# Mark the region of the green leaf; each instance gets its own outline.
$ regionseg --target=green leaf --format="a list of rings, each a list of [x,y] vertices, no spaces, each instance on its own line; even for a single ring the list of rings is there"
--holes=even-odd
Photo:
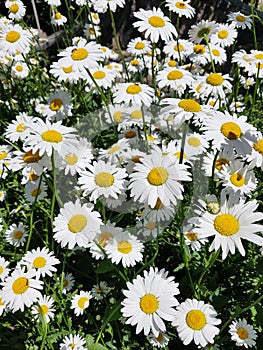
[[[101,274],[109,272],[114,270],[114,266],[112,264],[109,260],[106,259],[102,261],[96,269],[96,273]]]

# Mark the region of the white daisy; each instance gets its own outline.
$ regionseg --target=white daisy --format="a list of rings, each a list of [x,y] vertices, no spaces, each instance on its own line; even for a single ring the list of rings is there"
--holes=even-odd
[[[170,339],[167,334],[163,333],[165,332],[160,332],[158,336],[153,335],[155,334],[150,334],[147,338],[151,345],[158,348],[165,348],[168,344]]]
[[[18,0],[14,1],[6,1],[5,4],[9,11],[8,16],[11,20],[19,20],[23,18],[26,12],[26,7],[23,3],[22,1]]]
[[[83,315],[85,309],[89,307],[90,301],[90,300],[92,297],[92,296],[91,292],[86,292],[82,290],[77,294],[76,294],[72,297],[71,304],[71,309],[73,309],[76,316]]]
[[[127,51],[132,54],[135,55],[140,55],[145,54],[150,51],[151,51],[151,44],[148,40],[144,40],[140,37],[136,37],[138,38],[133,39],[128,43],[127,47]]]
[[[223,98],[226,96],[226,92],[231,91],[232,91],[232,84],[229,82],[233,79],[229,76],[229,74],[222,75],[221,73],[209,73],[211,74],[206,74],[203,81],[203,84],[200,90],[200,94],[207,97],[208,96],[212,94],[212,96],[217,97]]]
[[[27,235],[28,237],[28,232],[26,232],[26,229],[22,223],[17,224],[19,225],[13,224],[7,229],[4,236],[5,236],[6,241],[13,245],[17,247],[22,246],[23,246],[26,241]]]
[[[149,106],[153,100],[154,94],[154,89],[148,85],[147,84],[135,83],[120,83],[116,86],[116,90],[113,95],[113,100],[114,104],[124,103],[128,104],[137,105],[142,105]]]
[[[1,255],[0,258],[0,280],[3,281],[4,281],[7,276],[8,276],[10,269],[8,268],[9,262],[5,260]]]
[[[92,296],[97,300],[102,300],[104,296],[106,296],[110,291],[106,282],[102,281],[101,280],[98,284],[94,285],[92,289],[91,290]]]
[[[15,142],[19,140],[24,140],[26,137],[29,131],[28,127],[26,125],[31,123],[29,122],[33,119],[32,117],[27,115],[26,113],[22,112],[17,115],[16,118],[9,123],[5,131],[4,136],[10,140],[11,142]]]
[[[237,37],[238,33],[236,29],[234,24],[224,24],[220,23],[218,24],[217,33],[213,34],[210,39],[212,44],[218,44],[223,47],[232,46],[235,41],[235,40]]]
[[[28,53],[29,52],[32,41],[32,37],[31,33],[27,30],[23,29],[22,28],[19,24],[15,24],[13,25],[9,24],[5,26],[4,25],[1,29],[0,38],[0,48],[4,53],[12,55],[16,54],[18,51],[24,54]]]
[[[54,302],[55,302],[53,298],[49,296],[43,295],[45,296],[40,296],[36,302],[36,305],[33,305],[31,309],[31,311],[37,321],[41,321],[43,317],[46,323],[49,323],[51,319],[53,319],[55,315],[55,310],[53,307]]]
[[[52,16],[51,19],[51,23],[56,26],[63,26],[67,21],[67,17],[66,17],[59,12],[55,12]]]
[[[231,12],[227,15],[228,19],[228,21],[233,23],[234,24],[236,28],[244,29],[249,28],[247,29],[251,29],[252,25],[252,19],[248,16],[238,11],[239,12]]]
[[[195,9],[190,5],[190,0],[178,1],[175,2],[174,0],[166,0],[166,5],[170,11],[174,12],[180,16],[178,17],[182,17],[183,16],[187,18],[191,18],[194,17],[195,13]]]
[[[230,324],[229,328],[229,332],[231,336],[231,340],[235,341],[236,343],[235,345],[239,347],[243,346],[246,348],[254,347],[256,344],[255,339],[256,341],[257,335],[255,330],[254,330],[252,325],[249,325],[245,319],[237,319],[239,320],[235,320]]]
[[[75,284],[75,279],[73,275],[71,274],[73,273],[65,273],[63,277],[63,287],[62,292],[65,293],[66,293],[72,290]]]
[[[36,201],[43,200],[47,195],[47,186],[43,179],[40,183],[40,179],[42,178],[35,179],[37,180],[27,182],[25,186],[25,197],[28,202],[33,203]]]
[[[188,32],[189,37],[192,42],[199,44],[204,38],[205,37],[208,39],[210,39],[212,35],[216,33],[218,25],[215,21],[202,20],[196,25],[192,25]]]
[[[263,136],[261,132],[257,132],[256,136],[256,140],[254,142],[252,146],[252,150],[251,154],[247,156],[247,160],[250,162],[254,162],[252,163],[257,167],[261,167],[262,171],[263,169]]]
[[[115,73],[111,70],[106,67],[100,66],[99,67],[90,69],[90,72],[93,78],[98,86],[106,89],[111,87],[115,79]],[[87,83],[88,83],[90,87],[96,88],[96,86],[92,79],[89,76],[87,79]]]
[[[109,8],[112,12],[116,12],[118,6],[119,7],[123,7],[125,3],[125,0],[95,0],[97,1],[92,0],[93,5],[95,10],[96,11],[100,13],[102,12],[103,13],[107,11]]]
[[[61,341],[59,350],[73,350],[71,349],[78,350],[85,350],[86,348],[86,343],[85,339],[77,334],[73,335],[74,334],[70,334],[69,336],[64,337],[62,343]]]
[[[209,241],[201,236],[203,235],[201,235],[195,232],[193,225],[187,225],[187,226],[183,228],[183,231],[185,240],[185,244],[189,246],[194,251],[198,251],[201,249],[201,245]]]
[[[193,80],[192,74],[188,71],[181,68],[178,68],[170,67],[165,69],[158,72],[156,78],[157,84],[158,82],[158,87],[161,89],[165,87],[172,88],[170,89],[175,90],[180,96],[184,92],[187,86],[190,86]]]
[[[26,63],[24,62],[17,62],[13,65],[12,66],[12,75],[16,78],[21,79],[27,77],[29,74],[29,69]]]
[[[190,41],[182,39],[179,39],[175,40],[171,40],[166,43],[163,50],[168,56],[174,58],[174,59],[179,61],[182,60],[182,61],[191,53],[192,53],[193,48],[193,44]]]

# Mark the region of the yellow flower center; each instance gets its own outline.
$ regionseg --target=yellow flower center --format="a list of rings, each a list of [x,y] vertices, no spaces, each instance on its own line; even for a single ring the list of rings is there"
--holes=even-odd
[[[47,305],[41,305],[39,310],[38,308],[38,310],[39,314],[40,312],[40,308],[45,316],[47,314],[49,309]]]
[[[89,302],[89,299],[86,297],[81,297],[80,299],[79,297],[78,303],[78,307],[82,309],[85,309],[83,308],[88,307],[89,304],[89,303],[88,304],[88,305],[85,305],[86,301],[87,302]]]
[[[93,73],[94,80],[95,79],[99,79],[97,80],[102,79],[106,76],[105,72],[101,71],[97,71]]]
[[[143,312],[147,314],[152,314],[157,310],[159,305],[159,301],[158,301],[157,297],[152,294],[145,294],[140,300],[140,307]]]
[[[224,236],[231,236],[237,233],[239,229],[239,223],[237,219],[233,216],[230,214],[221,214],[217,216],[214,221],[214,227],[217,232]]]
[[[22,132],[26,130],[26,128],[24,124],[23,123],[19,123],[21,124],[18,124],[16,128],[16,132]]]
[[[199,138],[193,136],[193,137],[188,138],[187,142],[190,146],[195,147],[199,147],[201,144],[201,142]]]
[[[237,21],[240,22],[245,22],[246,20],[245,16],[239,15],[237,15],[236,18]]]
[[[8,153],[6,151],[2,151],[0,154],[0,160],[4,159],[4,157],[5,159]]]
[[[120,147],[117,145],[114,146],[110,149],[109,149],[107,153],[110,154],[112,154],[120,150]]]
[[[191,241],[196,241],[198,238],[198,234],[196,233],[191,232],[187,232],[186,235],[187,238]]]
[[[263,139],[261,139],[257,141],[258,142],[253,144],[253,148],[263,156]]]
[[[183,2],[176,2],[175,5],[177,8],[182,9],[186,9],[187,7],[185,3]]]
[[[0,297],[0,306],[4,306],[5,304],[3,301],[2,297]]]
[[[245,176],[244,178],[241,174],[237,173],[235,173],[230,176],[230,180],[234,186],[235,185],[237,187],[242,187],[245,183]]]
[[[259,54],[255,54],[254,57],[259,60],[262,60],[263,58],[263,53],[257,53]]]
[[[124,121],[122,120],[124,119],[120,118],[124,116],[124,113],[120,111],[116,111],[113,115],[113,118],[116,122],[121,123]]]
[[[199,45],[195,45],[193,48],[193,51],[197,54],[204,54],[206,51],[205,47],[203,45],[197,44]]]
[[[163,204],[159,197],[158,197],[155,205],[153,209],[157,210],[163,208]]]
[[[136,132],[132,130],[128,130],[130,131],[125,132],[124,137],[129,139],[130,138],[134,138],[136,136]]]
[[[175,45],[174,46],[174,50],[178,52],[180,52],[184,50],[184,46],[179,43]]]
[[[23,67],[20,65],[16,65],[15,68],[18,72],[22,72],[23,71]]]
[[[148,19],[148,23],[152,26],[157,28],[162,27],[163,27],[165,26],[165,22],[161,17],[157,16],[153,16]]]
[[[139,64],[139,60],[135,59],[134,59],[130,62],[132,66],[138,66]]]
[[[103,232],[99,237],[98,242],[101,247],[105,247],[109,239],[113,237],[112,233],[108,232]]]
[[[6,41],[11,42],[9,43],[13,43],[20,39],[20,35],[21,36],[19,32],[15,31],[11,31],[7,33],[6,36]]]
[[[20,9],[19,8],[18,4],[12,4],[9,8],[10,12],[14,13],[18,13],[16,12]]]
[[[244,340],[248,338],[248,332],[245,328],[241,327],[239,329],[238,327],[237,333],[240,339]]]
[[[58,20],[59,20],[63,17],[62,16],[60,13],[56,13],[55,15],[55,19]]]
[[[141,119],[143,115],[142,116],[142,111],[140,110],[137,110],[133,111],[130,115],[131,119]]]
[[[43,158],[43,156],[39,156],[39,151],[38,151],[34,154],[33,155],[32,150],[31,150],[27,152],[26,152],[23,157],[23,160],[24,162],[29,164],[30,163],[36,163]]]
[[[177,66],[177,62],[174,60],[169,60],[168,65],[170,67],[176,67]]]
[[[114,178],[112,174],[108,172],[99,172],[95,177],[95,182],[98,186],[103,187],[108,187],[112,186],[114,182]]]
[[[56,98],[51,101],[49,106],[52,111],[56,111],[60,110],[63,105],[63,101],[61,100],[62,99]]]
[[[216,73],[211,73],[211,75],[210,73],[206,79],[206,82],[211,85],[214,86],[218,86],[222,85],[222,84],[224,80],[224,79],[220,74]]]
[[[87,224],[87,217],[82,214],[77,214],[73,216],[72,216],[69,221],[68,224],[68,228],[70,232],[75,233],[81,232],[86,226]]]
[[[29,178],[30,181],[35,181],[39,178],[38,177],[34,172],[35,171],[31,171],[28,178]]]
[[[228,164],[229,164],[229,161],[227,159],[221,158],[219,159],[217,159],[215,163],[215,165],[216,169],[220,171],[223,170],[223,165]]]
[[[129,254],[132,250],[132,244],[130,242],[123,240],[124,241],[119,242],[117,248],[120,253],[125,254]]]
[[[39,188],[40,189],[36,188],[31,192],[32,197],[33,196],[34,197],[38,196],[41,192],[41,189]]]
[[[153,230],[155,227],[156,226],[154,222],[149,222],[146,224],[146,228],[150,230]]]
[[[63,139],[63,137],[61,133],[55,130],[48,130],[42,133],[42,139],[47,142],[54,143],[58,143],[62,141]]]
[[[228,34],[227,30],[220,30],[218,33],[218,37],[221,39],[226,39],[227,38],[229,34]]]
[[[166,169],[162,167],[154,167],[148,174],[147,179],[150,184],[156,186],[158,186],[162,185],[167,181],[168,177],[168,173]]]
[[[129,94],[133,94],[132,95],[140,93],[142,90],[142,89],[139,85],[135,84],[131,85],[126,88],[126,92]]]
[[[220,55],[220,51],[216,49],[212,49],[212,51],[213,55],[219,57]]]
[[[69,283],[69,281],[65,279],[63,281],[63,287],[67,287]]]
[[[62,67],[62,70],[65,71],[63,72],[67,74],[72,72],[73,68],[71,64],[70,66],[66,67]]]
[[[2,274],[4,270],[2,266],[0,266],[0,276]]]
[[[168,79],[171,80],[177,80],[182,78],[183,77],[183,73],[177,70],[172,70],[174,71],[169,72],[167,76]]]
[[[73,350],[75,348],[76,344],[72,343],[69,345]]]
[[[137,42],[135,46],[135,49],[140,50],[141,50],[145,48],[145,44],[142,42]]]
[[[164,337],[162,333],[159,333],[158,337],[155,337],[155,340],[160,343],[161,343]]]
[[[46,260],[44,257],[38,257],[34,259],[33,264],[34,268],[43,268],[45,266],[47,261]]]
[[[70,154],[69,154],[65,156],[65,161],[66,159],[67,164],[72,165],[76,164],[78,160],[78,158],[76,154],[74,153]]]
[[[186,322],[189,327],[194,330],[201,330],[206,324],[206,317],[204,313],[202,311],[198,310],[192,310],[188,312],[186,316]]]
[[[12,289],[15,294],[22,294],[26,292],[29,287],[29,280],[25,277],[19,277],[14,281],[12,285]]]
[[[179,159],[180,159],[181,153],[182,152],[175,152],[174,155],[176,157]],[[187,157],[185,153],[183,155],[183,159],[186,159]]]
[[[262,68],[263,70],[263,64],[258,62],[256,64],[256,68],[261,70]]]
[[[77,48],[79,49],[74,49],[71,55],[71,58],[76,61],[83,60],[88,57],[88,51],[84,48]]]
[[[182,108],[187,112],[193,112],[191,113],[199,112],[201,111],[201,107],[199,103],[191,99],[183,99],[185,100],[181,100],[178,104],[178,106]]]
[[[15,231],[17,232],[14,232],[13,237],[14,235],[14,238],[18,240],[21,239],[22,235],[23,237],[23,232],[19,231]]]
[[[222,123],[221,130],[222,134],[230,140],[236,140],[241,137],[242,133],[240,128],[238,124],[231,122],[227,122],[223,124]]]
[[[95,32],[93,28],[89,28],[89,32],[92,36],[93,34],[94,36]]]

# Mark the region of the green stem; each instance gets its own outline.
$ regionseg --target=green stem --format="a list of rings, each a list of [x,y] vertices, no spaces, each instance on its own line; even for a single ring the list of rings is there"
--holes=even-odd
[[[217,259],[220,252],[219,248],[217,251],[213,252],[210,256],[206,265],[200,277],[199,278],[197,284],[199,290],[201,288],[198,286],[200,286],[203,279],[207,272],[213,265]]]
[[[253,33],[253,37],[255,49],[258,50],[258,46],[256,32],[255,25],[255,21],[256,15],[255,17],[254,10],[255,10],[253,5],[251,6],[252,16],[252,20],[253,26],[252,24],[253,31],[252,29]]]
[[[208,39],[206,35],[204,35],[204,38],[209,51],[209,52],[211,63],[213,73],[216,73],[215,67],[212,54],[210,45]]]

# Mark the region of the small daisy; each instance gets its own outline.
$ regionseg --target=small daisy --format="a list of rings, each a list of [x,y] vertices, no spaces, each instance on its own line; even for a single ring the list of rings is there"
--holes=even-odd
[[[65,293],[69,292],[70,291],[71,291],[75,284],[75,279],[72,274],[73,273],[65,273],[65,274],[63,278],[63,288],[62,292]]]
[[[247,53],[246,51],[242,49],[233,53],[232,58],[232,63],[237,63],[240,67],[244,68],[246,72],[250,72],[252,66],[254,62],[255,64],[255,59],[251,53]]]
[[[149,207],[149,206],[143,209],[142,214],[142,219],[147,221],[147,222],[146,226],[144,221],[145,229],[145,230],[154,229],[156,229],[156,222],[165,221],[170,221],[175,215],[176,210],[176,206],[172,205],[168,206],[164,206],[160,199],[158,197],[156,204],[154,208]]]
[[[45,296],[40,296],[36,302],[37,304],[32,306],[31,311],[37,321],[41,321],[43,317],[46,323],[49,323],[52,318],[53,320],[55,313],[54,315],[55,310],[53,307],[54,302],[55,302],[53,298],[49,296],[43,295]]]
[[[58,264],[61,262],[56,258],[54,257],[54,253],[46,248],[44,246],[41,250],[39,246],[38,248],[31,251],[26,252],[26,253],[21,260],[21,264],[22,264],[26,265],[28,269],[34,269],[37,278],[43,277],[47,275],[52,276],[57,269],[54,265]]]
[[[59,350],[73,350],[71,349],[78,350],[85,350],[86,348],[86,340],[82,337],[77,334],[75,335],[70,334],[69,336],[64,337],[62,343],[61,341]]]
[[[263,246],[263,238],[255,233],[262,232],[262,226],[255,223],[255,222],[263,219],[263,213],[255,212],[258,206],[256,199],[245,203],[241,199],[237,203],[237,197],[231,192],[229,199],[223,198],[221,199],[220,210],[215,216],[207,211],[201,216],[196,224],[195,231],[199,234],[206,238],[214,235],[214,239],[209,249],[210,252],[214,250],[217,251],[221,246],[222,250],[222,260],[226,258],[228,253],[235,254],[235,248],[236,246],[242,256],[245,256],[245,251],[241,239],[244,239],[258,245]]]
[[[118,6],[119,7],[124,7],[125,1],[126,0],[95,0],[97,1],[92,1],[93,3],[94,8],[97,12],[102,13],[100,12],[105,13],[109,8],[112,12],[116,12]]]
[[[79,294],[74,295],[71,301],[71,309],[73,309],[76,316],[83,315],[85,309],[89,307],[90,301],[90,300],[92,297],[92,296],[91,292],[86,292],[82,290],[79,293]]]
[[[203,84],[200,90],[200,94],[203,96],[210,96],[208,95],[212,94],[212,96],[217,97],[224,98],[226,94],[226,91],[232,91],[232,84],[229,82],[233,79],[229,76],[229,74],[222,75],[221,73],[211,73],[206,75],[204,79]]]
[[[179,68],[170,67],[163,70],[159,71],[156,77],[156,80],[160,89],[165,88],[163,87],[168,87],[176,91],[180,96],[184,92],[187,86],[190,86],[193,80],[192,74],[189,71]]]
[[[26,8],[22,1],[18,0],[14,1],[6,1],[5,5],[8,9],[9,10],[8,17],[9,18],[12,20],[18,20],[22,19],[25,15],[26,11]]]
[[[220,23],[218,24],[217,33],[213,34],[210,39],[212,44],[217,44],[224,48],[225,47],[233,45],[238,34],[237,30],[235,29],[235,25],[233,24],[222,24]]]
[[[113,162],[119,159],[121,160],[123,156],[129,148],[129,144],[128,140],[122,139],[116,143],[111,145],[111,147],[105,150],[99,150],[100,156],[99,154],[99,159],[102,159]]]
[[[144,104],[145,106],[149,106],[153,100],[154,95],[154,91],[153,88],[146,84],[136,83],[119,83],[116,88],[116,90],[113,95],[113,100],[114,104],[124,103],[131,104],[141,105]]]
[[[194,230],[194,229],[193,225],[189,225],[185,227],[184,226],[183,231],[185,240],[185,244],[189,246],[194,251],[198,251],[201,249],[201,245],[206,243],[209,240],[202,238],[202,236],[201,235],[196,233]]]
[[[4,201],[5,195],[6,195],[6,191],[2,190],[0,190],[0,202]]]
[[[29,69],[26,63],[24,62],[17,62],[13,65],[12,66],[12,73],[14,77],[19,79],[26,78],[29,74]]]
[[[212,176],[213,164],[215,169],[214,170],[215,174],[218,174],[218,172],[222,171],[224,167],[224,165],[229,165],[235,158],[234,150],[231,148],[222,148],[218,154],[214,165],[214,159],[216,155],[216,151],[214,152],[210,152],[206,153],[203,159],[202,169],[203,167],[206,176]]]
[[[188,345],[192,340],[197,345],[205,346],[209,343],[213,344],[215,336],[219,333],[219,328],[215,326],[220,325],[221,320],[216,318],[217,314],[215,310],[212,305],[206,304],[202,301],[199,301],[195,299],[186,299],[186,301],[180,304],[177,308],[174,319],[172,325],[176,327],[178,332],[179,337],[183,342],[184,345]]]
[[[191,18],[194,17],[195,13],[195,9],[190,5],[190,0],[178,1],[175,2],[174,0],[166,0],[166,5],[164,6],[167,6],[169,10],[170,11],[174,12],[180,16],[178,17],[182,17],[183,16],[187,18]]]
[[[189,53],[189,58],[193,65],[206,65],[210,60],[210,55],[209,50],[207,46],[202,44],[195,44],[192,49],[192,53],[190,55]]]
[[[252,150],[251,155],[249,155],[248,154],[247,159],[249,162],[253,162],[256,167],[261,167],[262,171],[263,169],[263,136],[261,132],[257,132],[256,136],[256,140],[254,142],[252,146]]]
[[[38,290],[43,289],[43,282],[35,279],[35,272],[32,270],[25,272],[23,270],[17,268],[13,272],[2,284],[3,287],[1,293],[2,298],[8,308],[9,307],[14,313],[18,310],[24,311],[25,307],[29,307],[41,297],[41,292]]]
[[[59,91],[52,92],[49,97],[47,103],[49,108],[47,110],[43,115],[49,117],[49,119],[58,121],[64,119],[64,118],[72,115],[71,111],[72,107],[71,102],[71,96],[68,92],[61,90],[57,90]]]
[[[59,12],[55,12],[52,17],[51,19],[51,23],[56,26],[63,26],[67,21],[67,17],[66,17]]]
[[[95,284],[91,290],[91,293],[93,297],[97,300],[102,300],[104,296],[106,296],[109,292],[110,291],[106,282],[102,281],[100,281],[96,286]]]
[[[182,39],[179,39],[175,40],[171,40],[165,44],[163,51],[167,55],[178,61],[183,60],[192,53],[193,49],[193,45],[190,41]]]
[[[160,332],[158,336],[153,335],[155,334],[150,334],[147,338],[151,345],[158,348],[165,348],[168,344],[170,339],[169,338],[164,332]]]
[[[27,235],[28,237],[28,232],[26,232],[26,230],[23,224],[24,223],[19,223],[18,225],[14,224],[11,225],[5,233],[5,237],[6,241],[13,245],[17,247],[22,246],[23,246],[26,241]]]
[[[0,256],[0,280],[2,281],[6,280],[5,279],[8,275],[10,270],[7,266],[9,265],[9,262],[4,259],[4,258]]]
[[[40,179],[35,179],[37,180],[27,182],[25,186],[25,197],[28,202],[33,203],[36,201],[39,201],[44,199],[47,195],[47,186],[45,182],[42,180],[40,183]]]
[[[128,43],[127,47],[127,51],[133,55],[140,55],[145,54],[150,51],[151,51],[151,44],[148,40],[144,40],[140,37],[136,37],[138,38],[133,39]]]
[[[92,211],[93,207],[89,207],[87,204],[81,205],[80,201],[78,198],[75,203],[71,202],[65,203],[64,208],[61,208],[58,216],[54,220],[54,233],[55,231],[54,239],[61,244],[62,247],[68,246],[69,249],[73,249],[77,245],[80,247],[88,247],[88,243],[94,239],[98,231],[99,233],[100,225],[102,224],[99,213],[95,211]]]
[[[238,11],[239,12],[232,12],[227,15],[228,19],[228,22],[232,22],[234,24],[236,28],[245,29],[251,29],[252,25],[252,19],[249,17]]]
[[[76,67],[74,69],[72,64],[66,64],[62,62],[64,61],[58,61],[60,62],[55,62],[50,65],[50,70],[49,72],[59,81],[57,82],[67,81],[72,83],[73,82],[78,81],[81,77],[82,79],[83,75]],[[86,79],[87,75],[86,72],[85,72],[84,76]]]
[[[226,62],[227,61],[227,57],[225,49],[216,44],[212,44],[214,43],[210,44],[210,47],[212,58],[216,65],[217,64],[222,64]]]
[[[204,38],[205,37],[208,39],[210,39],[212,35],[216,33],[217,31],[218,25],[215,21],[201,20],[197,25],[193,25],[188,32],[190,39],[193,43],[199,44]]]
[[[23,112],[24,113],[19,113],[16,117],[16,119],[12,120],[8,125],[4,134],[4,136],[12,142],[15,142],[19,140],[24,140],[26,137],[29,131],[28,127],[25,125],[30,124],[30,122],[33,118],[25,113]]]
[[[257,336],[256,332],[253,328],[253,326],[249,325],[245,319],[239,319],[237,320],[232,322],[229,327],[229,332],[231,336],[231,339],[236,342],[236,346],[241,347],[239,346],[244,346],[245,348],[254,347],[256,344],[255,339],[256,341]]]
[[[146,38],[150,37],[151,42],[156,43],[158,42],[160,38],[166,42],[171,39],[175,36],[177,36],[177,32],[175,28],[172,24],[167,16],[164,16],[164,13],[158,7],[157,10],[154,6],[153,10],[147,10],[141,9],[137,12],[134,12],[134,16],[140,20],[134,23],[133,22],[133,26],[141,32],[145,32],[145,36]]]
[[[144,63],[142,59],[138,58],[135,58],[133,59],[129,62],[128,67],[127,66],[129,72],[134,73],[139,73],[143,71],[144,67]]]
[[[98,86],[106,89],[111,87],[115,79],[115,73],[111,70],[106,67],[104,67],[100,66],[96,68],[90,69],[90,72],[93,78]],[[91,78],[89,76],[87,79],[87,82],[91,87],[96,88],[97,88],[95,84]]]

